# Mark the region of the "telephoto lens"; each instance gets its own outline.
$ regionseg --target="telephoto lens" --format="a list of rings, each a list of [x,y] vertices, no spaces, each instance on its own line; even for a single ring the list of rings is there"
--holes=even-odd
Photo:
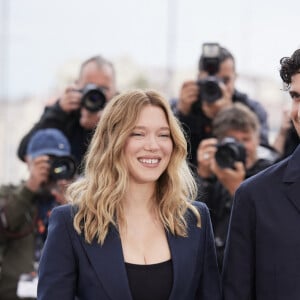
[[[104,93],[102,88],[94,84],[87,84],[81,91],[83,95],[81,101],[81,105],[88,110],[92,112],[96,112],[103,109],[106,103],[106,97]]]

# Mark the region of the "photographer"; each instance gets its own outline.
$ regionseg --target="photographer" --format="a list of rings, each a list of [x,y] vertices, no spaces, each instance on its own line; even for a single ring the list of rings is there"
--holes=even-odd
[[[55,206],[65,203],[64,192],[66,186],[72,179],[76,168],[75,163],[70,155],[70,146],[65,136],[58,129],[43,129],[34,133],[29,142],[26,157],[26,161],[29,171],[29,178],[18,185],[6,185],[0,187],[0,300],[11,300],[20,299],[17,296],[17,288],[19,279],[21,274],[35,271],[47,233],[48,218],[51,211]]]
[[[235,89],[235,85],[236,75],[234,58],[228,50],[215,43],[204,43],[202,53],[199,61],[197,81],[187,81],[183,83],[178,101],[172,103],[173,110],[183,125],[187,132],[190,144],[190,160],[193,165],[197,166],[197,161],[196,154],[199,143],[204,139],[212,136],[212,121],[220,110],[225,107],[228,107],[237,102],[242,103],[247,106],[257,115],[260,125],[260,142],[268,146],[268,133],[267,114],[261,104],[248,98],[246,94],[241,93]]]
[[[62,131],[69,140],[71,147],[71,151],[76,160],[77,164],[80,164],[85,153],[94,129],[101,116],[102,110],[107,102],[116,94],[115,79],[115,72],[112,63],[100,56],[95,56],[85,61],[81,66],[78,80],[72,85],[67,87],[64,92],[58,100],[53,106],[46,107],[44,112],[40,119],[22,140],[19,146],[18,153],[19,158],[24,161],[27,145],[30,137],[36,130],[44,128],[56,128]]]
[[[219,266],[221,271],[225,244],[233,197],[236,190],[245,179],[255,174],[269,166],[274,162],[276,156],[272,159],[258,158],[259,142],[259,123],[255,114],[243,104],[237,103],[220,111],[216,116],[213,122],[213,134],[215,138],[204,139],[200,144],[197,153],[198,164],[199,186],[200,199],[207,204],[210,210],[214,232]]]

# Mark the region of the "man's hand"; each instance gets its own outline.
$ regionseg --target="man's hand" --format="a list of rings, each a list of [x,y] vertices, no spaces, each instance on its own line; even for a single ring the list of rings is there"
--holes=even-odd
[[[185,82],[184,82],[181,88],[179,99],[177,104],[177,108],[183,115],[187,115],[190,112],[192,104],[197,100],[199,92],[199,88],[196,82],[194,81],[187,81]]]
[[[211,169],[223,186],[227,189],[229,193],[233,196],[235,192],[240,185],[244,180],[245,179],[246,171],[243,163],[241,162],[235,162],[234,166],[235,168],[236,169],[226,168],[220,168],[215,160],[213,160],[211,164]]]
[[[39,156],[34,159],[28,158],[27,160],[30,176],[29,174],[29,179],[27,180],[25,184],[29,190],[30,189],[32,192],[36,192],[40,187],[43,183],[47,182],[49,174],[50,165],[49,164],[49,157],[45,155],[41,156]]]
[[[220,183],[226,188],[232,196],[245,178],[246,172],[244,164],[241,162],[235,162],[234,166],[236,169],[226,168],[220,168],[217,163],[215,159],[215,154],[217,150],[217,139],[213,138],[203,139],[199,146],[198,145],[197,156],[198,167],[197,170],[199,176],[203,178],[208,178],[215,175]]]
[[[197,160],[198,166],[197,171],[199,175],[203,178],[208,178],[212,176],[213,174],[211,167],[212,162],[214,159],[215,153],[216,151],[217,139],[213,138],[210,138],[202,140],[198,147],[197,152]]]
[[[78,91],[78,87],[75,85],[71,85],[69,86],[68,86],[61,97],[59,101],[59,104],[61,108],[64,112],[68,113],[75,110],[79,109],[81,104],[81,99],[82,95],[81,92]]]

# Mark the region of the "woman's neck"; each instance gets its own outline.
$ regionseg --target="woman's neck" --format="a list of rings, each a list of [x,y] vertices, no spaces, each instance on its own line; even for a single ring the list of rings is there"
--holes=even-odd
[[[132,210],[137,211],[153,211],[153,209],[155,205],[155,186],[151,184],[132,184],[128,187],[125,198],[123,201],[123,205],[124,211],[130,211]]]

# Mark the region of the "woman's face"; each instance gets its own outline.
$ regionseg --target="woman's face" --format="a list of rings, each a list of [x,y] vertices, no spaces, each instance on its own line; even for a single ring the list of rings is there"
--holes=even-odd
[[[152,183],[156,182],[161,175],[166,169],[169,163],[173,148],[173,143],[171,138],[169,125],[165,113],[160,107],[148,105],[141,110],[134,128],[131,133],[126,142],[124,152],[127,163],[129,175],[131,181],[139,184]]]

